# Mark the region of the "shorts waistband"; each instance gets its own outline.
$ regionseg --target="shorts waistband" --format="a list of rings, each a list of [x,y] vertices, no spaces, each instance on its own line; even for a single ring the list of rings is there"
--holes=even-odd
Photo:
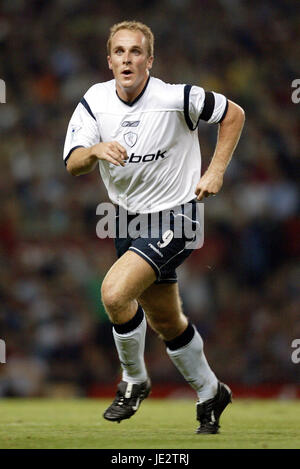
[[[127,211],[128,216],[147,215],[151,215],[151,213],[161,213],[165,211],[174,209],[176,207],[181,207],[189,203],[197,203],[196,197],[187,202],[173,206],[169,208],[156,212],[150,212],[141,214],[140,212],[132,213],[125,209],[123,209],[126,213]],[[117,212],[117,216],[119,213],[120,206],[118,204],[114,204],[114,207],[115,205]]]

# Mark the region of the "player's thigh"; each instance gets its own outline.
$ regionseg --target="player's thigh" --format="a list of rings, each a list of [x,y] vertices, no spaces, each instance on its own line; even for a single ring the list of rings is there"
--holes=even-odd
[[[182,304],[177,283],[166,284],[153,284],[146,289],[140,296],[138,300],[151,323],[171,323],[180,319],[183,313],[182,310]]]
[[[104,303],[126,301],[130,301],[139,297],[145,289],[147,289],[156,279],[156,275],[152,267],[140,256],[134,252],[130,251],[127,251],[115,262],[107,273],[103,281],[101,289],[102,297]]]

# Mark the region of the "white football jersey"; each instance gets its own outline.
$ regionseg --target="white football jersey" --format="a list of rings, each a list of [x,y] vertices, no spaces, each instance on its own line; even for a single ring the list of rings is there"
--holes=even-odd
[[[189,201],[195,198],[195,189],[201,174],[201,159],[197,128],[200,118],[210,123],[218,123],[224,118],[228,105],[227,99],[222,95],[214,92],[205,92],[202,87],[180,84],[172,85],[150,76],[146,85],[140,95],[131,103],[126,103],[117,96],[115,80],[93,85],[86,93],[74,111],[68,127],[64,150],[65,163],[74,149],[80,147],[89,147],[100,142],[118,141],[126,150],[128,155],[125,166],[116,166],[104,160],[99,160],[99,169],[109,197],[112,202],[121,206],[132,213],[149,213],[164,210]]]

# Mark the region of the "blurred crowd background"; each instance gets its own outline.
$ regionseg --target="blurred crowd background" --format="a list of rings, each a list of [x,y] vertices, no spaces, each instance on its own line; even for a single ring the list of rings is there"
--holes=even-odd
[[[218,196],[205,202],[205,243],[178,269],[179,283],[185,311],[202,333],[208,360],[222,381],[250,386],[300,383],[299,366],[291,361],[292,340],[300,337],[299,255],[299,191],[297,185],[297,169],[299,165],[300,105],[292,102],[292,81],[300,76],[299,5],[298,1],[186,0],[137,0],[133,2],[69,0],[0,0],[0,78],[5,79],[7,90],[6,104],[0,104],[1,211],[0,216],[0,336],[7,343],[7,363],[0,365],[0,396],[32,396],[55,395],[65,391],[75,395],[89,395],[93,387],[117,383],[121,374],[112,338],[111,327],[101,305],[100,288],[103,277],[116,258],[113,240],[99,240],[96,235],[96,205],[108,199],[97,170],[91,174],[75,178],[68,174],[62,160],[62,152],[67,124],[77,103],[92,84],[111,79],[106,60],[106,43],[109,27],[116,22],[128,19],[142,20],[151,27],[155,35],[155,60],[152,74],[170,83],[191,83],[222,93],[245,108],[246,122],[242,137],[226,175],[222,191]],[[163,343],[149,329],[146,344],[146,362],[154,384],[184,383],[167,356]],[[200,124],[199,131],[204,171],[212,155],[218,127]]]

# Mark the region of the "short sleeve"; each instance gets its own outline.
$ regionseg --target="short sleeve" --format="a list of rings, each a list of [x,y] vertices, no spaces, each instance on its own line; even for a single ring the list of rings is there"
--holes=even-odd
[[[228,106],[228,100],[224,95],[211,91],[206,91],[202,88],[197,86],[185,85],[184,90],[184,113],[187,124],[190,130],[195,130],[198,126],[200,120],[206,121],[208,123],[219,123],[222,121],[226,114]]]
[[[64,146],[63,157],[65,164],[73,150],[80,147],[85,147],[87,148],[100,142],[100,135],[98,125],[95,117],[88,103],[84,97],[77,106],[70,120],[67,131]]]

